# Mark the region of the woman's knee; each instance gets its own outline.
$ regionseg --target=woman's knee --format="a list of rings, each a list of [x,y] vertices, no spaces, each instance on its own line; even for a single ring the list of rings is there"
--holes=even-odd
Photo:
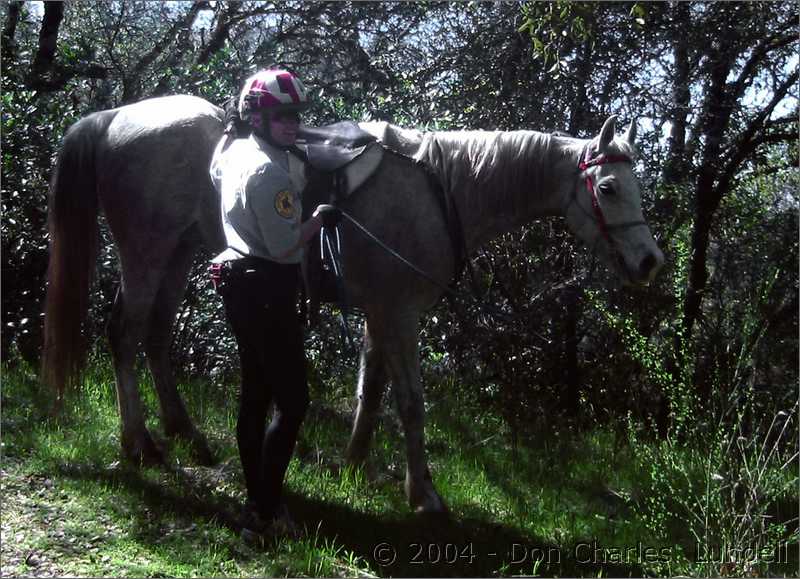
[[[279,420],[293,426],[299,426],[304,419],[310,404],[310,399],[307,386],[286,396],[283,396],[279,403],[276,399],[276,408]]]

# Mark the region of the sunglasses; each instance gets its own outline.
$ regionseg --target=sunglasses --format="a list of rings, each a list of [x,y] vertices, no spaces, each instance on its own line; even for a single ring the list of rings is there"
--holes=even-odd
[[[300,113],[295,111],[286,111],[273,113],[270,117],[271,121],[279,123],[301,123],[301,118]]]

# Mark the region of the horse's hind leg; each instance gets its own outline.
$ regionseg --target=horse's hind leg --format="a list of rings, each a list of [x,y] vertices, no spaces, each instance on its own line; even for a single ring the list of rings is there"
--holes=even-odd
[[[142,338],[155,291],[144,282],[145,276],[132,276],[129,272],[125,272],[114,302],[111,318],[108,325],[108,335],[115,372],[118,408],[121,422],[121,443],[124,456],[135,464],[151,464],[163,462],[163,454],[154,442],[145,425],[144,415],[136,377],[135,366],[137,351]]]
[[[214,459],[205,438],[194,426],[178,391],[175,378],[171,368],[169,353],[176,314],[184,295],[196,248],[196,244],[187,236],[174,252],[166,269],[151,312],[145,340],[145,350],[149,368],[153,377],[160,404],[162,423],[166,436],[179,438],[188,442],[195,457],[201,463],[207,465],[213,464]]]
[[[389,319],[381,319],[380,326],[372,325],[376,339],[385,354],[393,387],[393,391],[404,430],[407,450],[407,466],[405,486],[406,495],[412,508],[419,513],[440,513],[447,512],[446,506],[434,487],[427,463],[424,439],[425,410],[420,372],[418,344],[418,319],[417,315],[399,316],[394,315]]]
[[[358,402],[353,429],[346,453],[347,461],[351,464],[362,464],[366,459],[373,433],[380,411],[382,397],[389,379],[385,359],[379,347],[371,337],[368,325],[365,325],[364,341],[361,352],[358,388]]]

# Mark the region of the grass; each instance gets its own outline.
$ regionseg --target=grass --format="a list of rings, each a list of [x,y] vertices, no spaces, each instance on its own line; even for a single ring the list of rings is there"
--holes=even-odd
[[[94,363],[88,374],[81,394],[70,401],[66,415],[57,421],[47,417],[48,402],[30,369],[3,367],[2,421],[2,575],[73,576],[235,577],[248,576],[626,576],[692,574],[701,569],[692,558],[692,537],[678,526],[659,525],[645,508],[652,476],[642,465],[640,448],[607,431],[545,433],[527,439],[513,451],[501,419],[483,414],[455,395],[430,406],[426,433],[434,481],[451,509],[451,517],[418,517],[409,511],[403,494],[404,452],[397,419],[389,408],[378,430],[370,461],[363,470],[344,466],[342,457],[350,429],[349,398],[341,392],[316,395],[287,476],[287,502],[294,517],[306,530],[298,540],[280,539],[255,548],[238,537],[237,515],[244,493],[234,436],[236,389],[200,382],[181,387],[189,407],[220,460],[214,468],[194,466],[187,449],[173,444],[167,467],[135,469],[119,460],[118,425],[111,372],[105,363]],[[153,387],[143,376],[143,396],[153,415],[147,424],[158,434]],[[787,563],[762,566],[760,572],[796,574],[796,551]]]

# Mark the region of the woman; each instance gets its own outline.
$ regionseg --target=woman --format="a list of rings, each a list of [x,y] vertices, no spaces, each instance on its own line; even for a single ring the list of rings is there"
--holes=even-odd
[[[253,128],[250,138],[236,139],[226,134],[215,150],[210,171],[214,185],[220,194],[223,226],[228,248],[214,259],[220,276],[219,290],[224,300],[226,316],[236,338],[242,371],[237,440],[247,492],[243,527],[255,532],[276,531],[293,527],[282,499],[283,482],[309,402],[302,324],[297,305],[303,247],[323,224],[334,225],[339,216],[332,206],[319,206],[308,221],[301,223],[302,208],[300,194],[304,186],[304,152],[295,145],[301,112],[310,106],[304,85],[292,72],[279,69],[262,70],[247,80],[239,98],[239,116]],[[275,406],[275,414],[265,433],[267,415],[271,401]]]

